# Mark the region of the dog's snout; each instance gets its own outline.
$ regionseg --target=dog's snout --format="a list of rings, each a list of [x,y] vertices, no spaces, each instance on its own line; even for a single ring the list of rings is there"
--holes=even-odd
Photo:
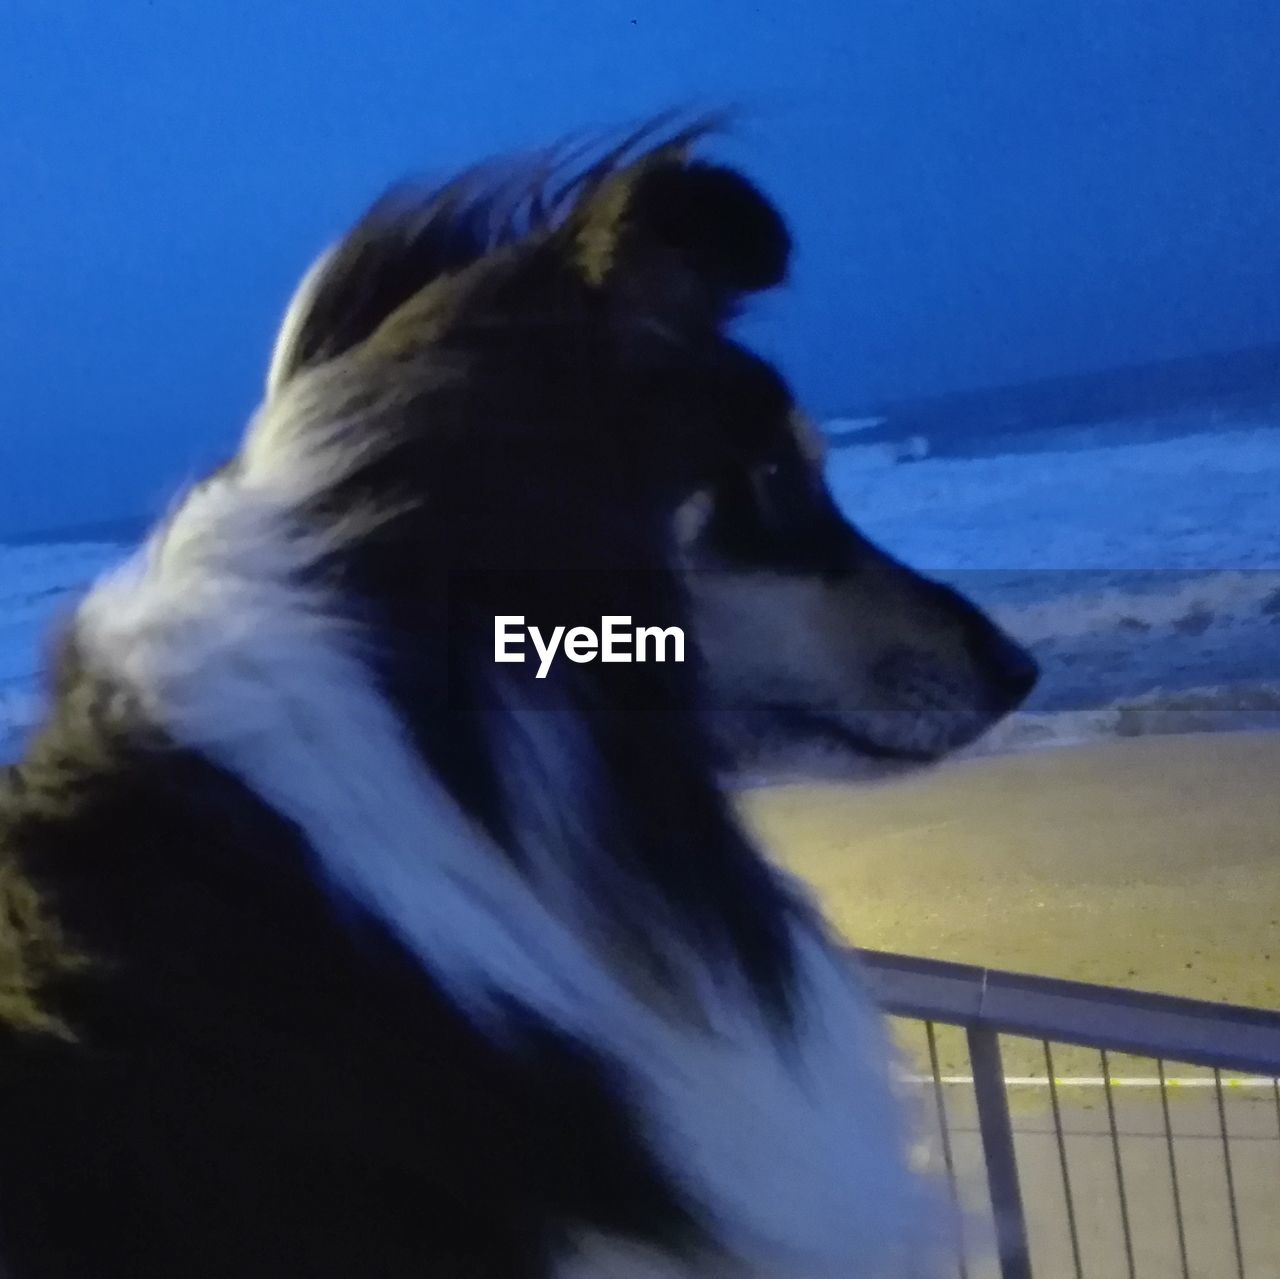
[[[970,631],[969,647],[972,658],[990,690],[994,709],[999,715],[1011,711],[1027,699],[1039,679],[1039,666],[1032,654],[984,616],[979,615]]]
[[[1027,649],[1004,631],[980,608],[957,590],[943,583],[929,581],[927,597],[932,606],[949,619],[951,626],[959,626],[965,651],[985,695],[986,710],[997,719],[1013,710],[1027,699],[1038,681],[1040,672],[1038,662]]]

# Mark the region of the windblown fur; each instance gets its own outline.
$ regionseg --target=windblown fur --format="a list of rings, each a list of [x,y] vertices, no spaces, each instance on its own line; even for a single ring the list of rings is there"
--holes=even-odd
[[[750,846],[716,778],[722,751],[758,728],[832,742],[848,753],[931,759],[974,736],[1027,693],[1035,667],[974,608],[874,549],[838,514],[822,483],[819,453],[779,373],[735,341],[726,326],[747,296],[783,280],[790,237],[772,205],[739,173],[693,157],[706,128],[654,125],[601,154],[559,153],[388,196],[308,274],[280,331],[263,404],[232,461],[185,495],[137,555],[95,585],[70,623],[52,671],[49,717],[0,793],[0,1265],[9,1279],[439,1276],[443,1279],[903,1275],[926,1269],[933,1199],[909,1165],[910,1132],[894,1095],[887,1039],[850,963],[805,898]],[[566,626],[615,614],[689,629],[696,649],[686,664],[558,664],[547,679],[491,658],[495,612]]]

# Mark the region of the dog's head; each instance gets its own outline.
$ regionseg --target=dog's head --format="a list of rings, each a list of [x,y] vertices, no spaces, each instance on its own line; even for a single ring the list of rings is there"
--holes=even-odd
[[[682,584],[714,718],[734,751],[817,742],[853,756],[927,761],[969,742],[1025,698],[1037,677],[1032,659],[961,595],[914,572],[871,544],[839,511],[825,483],[822,445],[775,368],[735,340],[730,322],[747,298],[784,280],[790,254],[789,232],[772,204],[739,173],[692,157],[702,128],[660,138],[643,132],[568,178],[559,159],[523,170],[481,170],[427,195],[402,192],[387,199],[313,269],[291,308],[271,363],[269,402],[311,378],[322,379],[325,404],[348,403],[352,422],[391,421],[399,444],[377,474],[364,467],[349,491],[429,509],[433,547],[448,546],[451,566],[520,572],[527,569],[672,570]],[[621,589],[597,592],[601,611],[644,612],[644,598]]]
[[[677,515],[699,631],[721,732],[739,759],[769,760],[803,744],[873,761],[929,761],[970,743],[1024,700],[1037,680],[1033,658],[962,594],[903,565],[866,538],[839,512],[823,477],[823,442],[803,416],[795,412],[777,421],[768,448],[737,462],[688,499]]]

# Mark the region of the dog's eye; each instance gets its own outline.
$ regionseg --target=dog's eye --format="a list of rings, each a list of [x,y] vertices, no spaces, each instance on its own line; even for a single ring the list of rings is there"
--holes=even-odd
[[[822,481],[811,467],[798,459],[775,459],[758,464],[749,475],[757,514],[774,528],[798,527],[812,518]]]

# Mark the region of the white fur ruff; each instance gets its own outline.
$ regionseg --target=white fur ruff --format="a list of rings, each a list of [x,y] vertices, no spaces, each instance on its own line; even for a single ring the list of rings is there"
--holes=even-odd
[[[291,532],[289,515],[301,497],[342,470],[342,460],[320,450],[301,456],[296,433],[273,418],[280,401],[257,424],[237,471],[193,491],[165,531],[93,590],[80,609],[79,628],[86,659],[122,683],[145,714],[177,739],[228,769],[305,832],[326,874],[389,925],[479,1024],[500,1040],[506,1030],[495,995],[516,999],[620,1066],[655,1153],[710,1221],[743,1275],[822,1279],[915,1274],[929,1224],[940,1234],[938,1204],[907,1167],[907,1141],[891,1086],[885,1029],[843,954],[815,929],[796,936],[802,1005],[797,1045],[782,1048],[746,989],[727,989],[703,970],[698,990],[709,1031],[661,1014],[602,964],[585,937],[580,916],[557,895],[541,892],[491,849],[421,762],[392,707],[378,695],[359,657],[360,641],[327,600],[300,586],[298,572],[322,547]],[[565,1260],[564,1279],[606,1276],[676,1279],[668,1263],[587,1240],[581,1258]]]

